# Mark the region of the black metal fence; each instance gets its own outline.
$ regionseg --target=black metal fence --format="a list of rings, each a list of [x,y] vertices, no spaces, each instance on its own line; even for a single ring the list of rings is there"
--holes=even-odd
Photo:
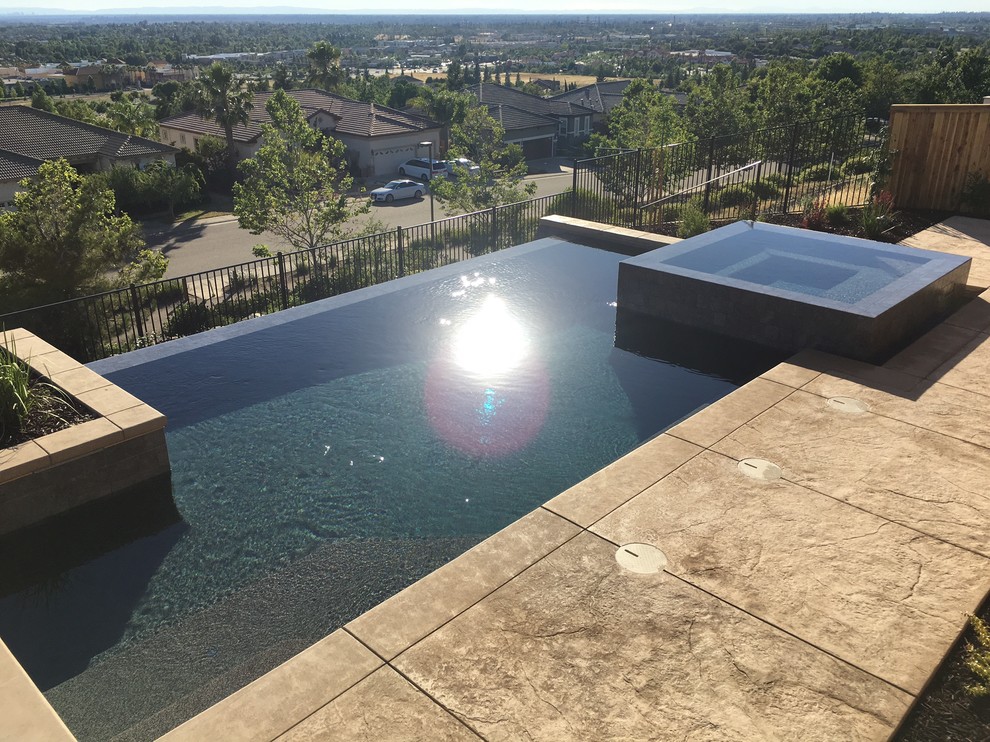
[[[668,146],[660,149],[629,151],[576,161],[571,191],[301,251],[288,253],[182,277],[140,285],[1,315],[0,328],[26,327],[81,361],[89,361],[291,307],[534,240],[541,217],[558,213],[614,225],[674,233],[687,208],[700,210],[714,222],[802,210],[809,199],[855,206],[867,202],[872,158],[882,145],[880,136],[869,131],[862,118],[835,118]]]
[[[270,257],[172,279],[143,284],[1,315],[0,328],[25,327],[81,361],[86,362],[336,295],[534,240],[540,219],[550,213],[560,213],[567,196],[549,196],[328,245]]]
[[[859,206],[869,201],[870,177],[875,155],[883,145],[882,136],[861,117],[839,117],[676,144],[657,149],[627,151],[578,161],[574,171],[571,212],[596,221],[656,231],[674,232],[685,208],[698,209],[714,222],[765,215],[801,212],[812,201]]]

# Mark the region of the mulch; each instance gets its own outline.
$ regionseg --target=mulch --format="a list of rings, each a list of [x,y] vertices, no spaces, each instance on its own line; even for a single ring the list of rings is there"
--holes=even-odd
[[[17,430],[0,431],[0,448],[11,447],[70,427],[97,417],[90,409],[70,398],[60,399],[44,399],[33,409],[31,413]]]

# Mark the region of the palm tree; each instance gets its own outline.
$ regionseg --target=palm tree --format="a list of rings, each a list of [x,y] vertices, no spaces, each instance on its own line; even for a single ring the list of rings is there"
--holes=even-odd
[[[314,85],[325,90],[333,90],[341,83],[342,74],[339,66],[340,50],[324,41],[319,41],[314,44],[306,54],[310,65],[310,70],[307,76],[307,84]]]
[[[250,92],[241,89],[241,84],[235,77],[232,69],[218,62],[214,62],[197,81],[197,112],[202,118],[215,120],[224,130],[227,146],[228,163],[233,167],[235,155],[233,129],[237,124],[247,124],[253,96]]]
[[[154,116],[154,107],[140,99],[123,98],[109,106],[106,114],[111,128],[123,133],[156,139],[158,138],[158,129],[157,122]]]

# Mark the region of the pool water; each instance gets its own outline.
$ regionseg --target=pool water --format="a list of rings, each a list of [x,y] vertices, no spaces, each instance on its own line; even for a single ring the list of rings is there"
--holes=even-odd
[[[190,717],[699,408],[723,396],[780,359],[757,346],[694,335],[665,344],[665,359],[615,348],[617,255],[556,240],[541,242],[93,364],[97,370],[167,415],[174,497],[181,521],[0,598],[0,634],[79,739],[150,739]],[[656,347],[655,341],[623,346]]]
[[[712,232],[688,245],[678,246],[680,254],[660,255],[660,263],[709,275],[732,278],[754,284],[852,305],[874,294],[929,262],[919,251],[877,244],[868,250],[843,238],[801,230],[800,239],[795,239],[791,231],[757,223],[751,229],[740,223],[720,232]]]

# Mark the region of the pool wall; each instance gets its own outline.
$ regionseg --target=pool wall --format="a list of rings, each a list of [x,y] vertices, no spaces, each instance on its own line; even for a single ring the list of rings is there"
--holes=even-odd
[[[914,270],[880,290],[852,304],[671,265],[665,262],[689,252],[698,241],[708,245],[718,231],[747,229],[746,223],[740,223],[623,261],[619,268],[617,300],[621,309],[758,343],[791,353],[809,347],[868,362],[882,362],[945,316],[963,299],[971,258],[846,238],[834,238],[843,245],[855,244],[894,255],[926,257]],[[799,240],[804,230],[791,230]],[[790,229],[776,226],[773,231]]]

